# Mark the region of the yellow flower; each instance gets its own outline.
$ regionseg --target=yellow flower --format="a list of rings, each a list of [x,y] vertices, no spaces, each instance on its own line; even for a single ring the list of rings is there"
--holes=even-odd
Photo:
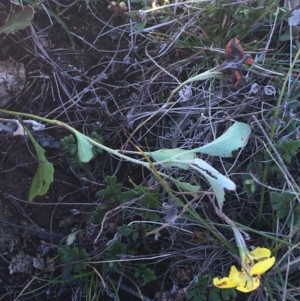
[[[236,267],[232,265],[230,272],[229,277],[225,277],[221,278],[217,277],[213,279],[213,284],[217,287],[221,289],[230,288],[235,288],[240,291],[245,292],[250,292],[258,288],[260,284],[260,280],[259,276],[253,277],[249,275],[244,271],[238,271]]]
[[[252,275],[247,274],[247,272],[245,271],[238,271],[236,267],[232,265],[229,277],[230,278],[237,284],[236,289],[243,292],[250,292],[256,289],[260,286],[260,277],[258,276],[253,277]]]
[[[233,288],[237,286],[236,282],[231,279],[229,278],[231,277],[225,277],[221,278],[217,277],[213,279],[213,283],[216,287],[221,288]]]
[[[266,248],[262,248],[258,247],[249,253],[253,256],[254,261],[257,261],[251,266],[250,271],[249,270],[250,275],[261,275],[264,273],[274,265],[275,261],[275,257],[269,257],[271,256],[271,252],[270,250]],[[251,259],[250,257],[250,261],[251,263]]]
[[[271,257],[271,251],[266,248],[257,248],[250,252],[249,252],[247,248],[240,248],[241,261],[242,265],[242,270],[240,271],[234,266],[232,266],[228,277],[221,278],[217,277],[213,279],[213,283],[216,287],[221,288],[232,288],[234,287],[238,290],[246,293],[252,291],[256,289],[260,286],[260,275],[266,272],[269,268],[273,266],[275,262],[275,257]]]

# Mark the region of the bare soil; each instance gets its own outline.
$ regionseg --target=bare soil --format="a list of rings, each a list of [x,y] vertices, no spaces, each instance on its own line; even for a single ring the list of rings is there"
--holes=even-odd
[[[86,125],[89,129],[98,127],[100,134],[105,135],[105,126],[109,128],[113,124],[120,126],[119,116],[108,118],[100,98],[109,96],[107,88],[100,89],[96,82],[105,81],[107,86],[113,87],[113,92],[128,98],[132,91],[123,91],[119,87],[125,71],[122,61],[128,47],[128,38],[122,39],[120,34],[113,28],[124,21],[108,10],[106,2],[92,1],[88,8],[85,1],[78,1],[73,5],[67,1],[60,6],[50,1],[44,6],[58,14],[73,34],[74,44],[72,49],[70,39],[65,29],[52,17],[53,25],[49,21],[49,17],[43,8],[38,7],[31,28],[18,32],[14,35],[1,36],[1,45],[0,60],[6,60],[11,57],[18,62],[24,64],[26,72],[26,86],[21,94],[2,103],[6,109],[26,112],[43,116],[48,114],[50,118],[57,118],[83,130],[86,120],[94,125]],[[101,187],[104,175],[115,168],[116,162],[110,160],[104,155],[101,162],[95,164],[93,174],[84,175],[89,179],[85,180],[68,164],[66,156],[58,147],[60,139],[67,134],[64,130],[49,128],[41,135],[43,140],[49,138],[51,142],[45,146],[46,156],[54,165],[55,170],[54,181],[46,195],[35,199],[32,203],[28,202],[28,192],[37,167],[37,158],[29,139],[23,136],[15,136],[5,131],[0,131],[0,295],[6,300],[14,300],[28,284],[32,293],[24,296],[22,300],[58,298],[57,300],[71,300],[70,287],[66,287],[57,294],[57,290],[49,291],[49,287],[36,280],[31,284],[32,277],[40,277],[48,281],[61,272],[58,267],[54,273],[47,265],[48,270],[32,267],[32,260],[42,256],[45,265],[56,254],[56,250],[62,240],[75,229],[84,229],[90,217],[90,212],[96,208],[95,192]],[[120,168],[119,179],[127,179],[128,167]],[[111,143],[119,146],[121,142],[117,136],[106,139],[106,143]],[[81,94],[79,103],[70,103],[70,99],[74,99]],[[97,39],[101,32],[108,32]],[[35,292],[34,287],[43,287]],[[43,248],[49,248],[44,255]],[[117,62],[111,64],[112,59]],[[26,259],[30,262],[27,266]]]

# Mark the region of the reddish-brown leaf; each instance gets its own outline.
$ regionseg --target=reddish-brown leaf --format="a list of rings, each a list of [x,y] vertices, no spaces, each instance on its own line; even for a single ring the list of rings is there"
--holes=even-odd
[[[242,59],[245,53],[243,48],[240,44],[239,40],[236,38],[232,38],[227,44],[225,48],[225,60]]]
[[[254,61],[251,55],[246,54],[238,39],[233,37],[227,44],[225,48],[225,61],[219,66],[215,69],[218,71],[229,73],[228,81],[233,83],[233,88],[237,89],[243,77],[241,69],[241,64],[245,64],[249,66],[253,65]]]
[[[245,60],[244,59],[243,64],[250,66],[252,66],[254,64],[254,60],[250,55],[248,56],[247,56]]]

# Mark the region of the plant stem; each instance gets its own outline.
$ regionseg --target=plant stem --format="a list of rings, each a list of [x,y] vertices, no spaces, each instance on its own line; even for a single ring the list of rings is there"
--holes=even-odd
[[[293,61],[292,65],[291,65],[283,83],[277,103],[274,113],[273,122],[271,129],[270,135],[270,139],[271,143],[273,143],[277,122],[276,122],[279,112],[282,103],[283,97],[288,80],[300,55],[300,49],[299,49]],[[265,196],[265,186],[262,186],[261,194],[260,199],[260,204],[258,216],[258,225],[259,223],[260,225],[262,216],[264,204]],[[264,169],[262,181],[262,183],[266,183],[269,170],[269,165],[265,164]],[[271,147],[269,144],[268,149],[269,153],[271,151]]]

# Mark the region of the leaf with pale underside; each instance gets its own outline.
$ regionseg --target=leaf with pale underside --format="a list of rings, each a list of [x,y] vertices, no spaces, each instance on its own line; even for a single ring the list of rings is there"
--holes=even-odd
[[[192,150],[176,149],[164,149],[153,152],[145,153],[150,156],[159,164],[169,168],[171,167],[175,167],[186,170],[193,169],[205,177],[210,184],[216,196],[219,208],[222,209],[225,198],[225,194],[224,189],[231,190],[235,190],[235,185],[231,180],[220,173],[203,160],[197,158],[197,153],[201,152],[213,156],[228,157],[232,156],[232,152],[246,145],[251,132],[250,128],[247,124],[236,122],[227,131],[214,141],[206,145]],[[195,195],[195,187],[186,187],[187,191],[191,192]],[[183,186],[182,182],[174,183],[181,187]]]

